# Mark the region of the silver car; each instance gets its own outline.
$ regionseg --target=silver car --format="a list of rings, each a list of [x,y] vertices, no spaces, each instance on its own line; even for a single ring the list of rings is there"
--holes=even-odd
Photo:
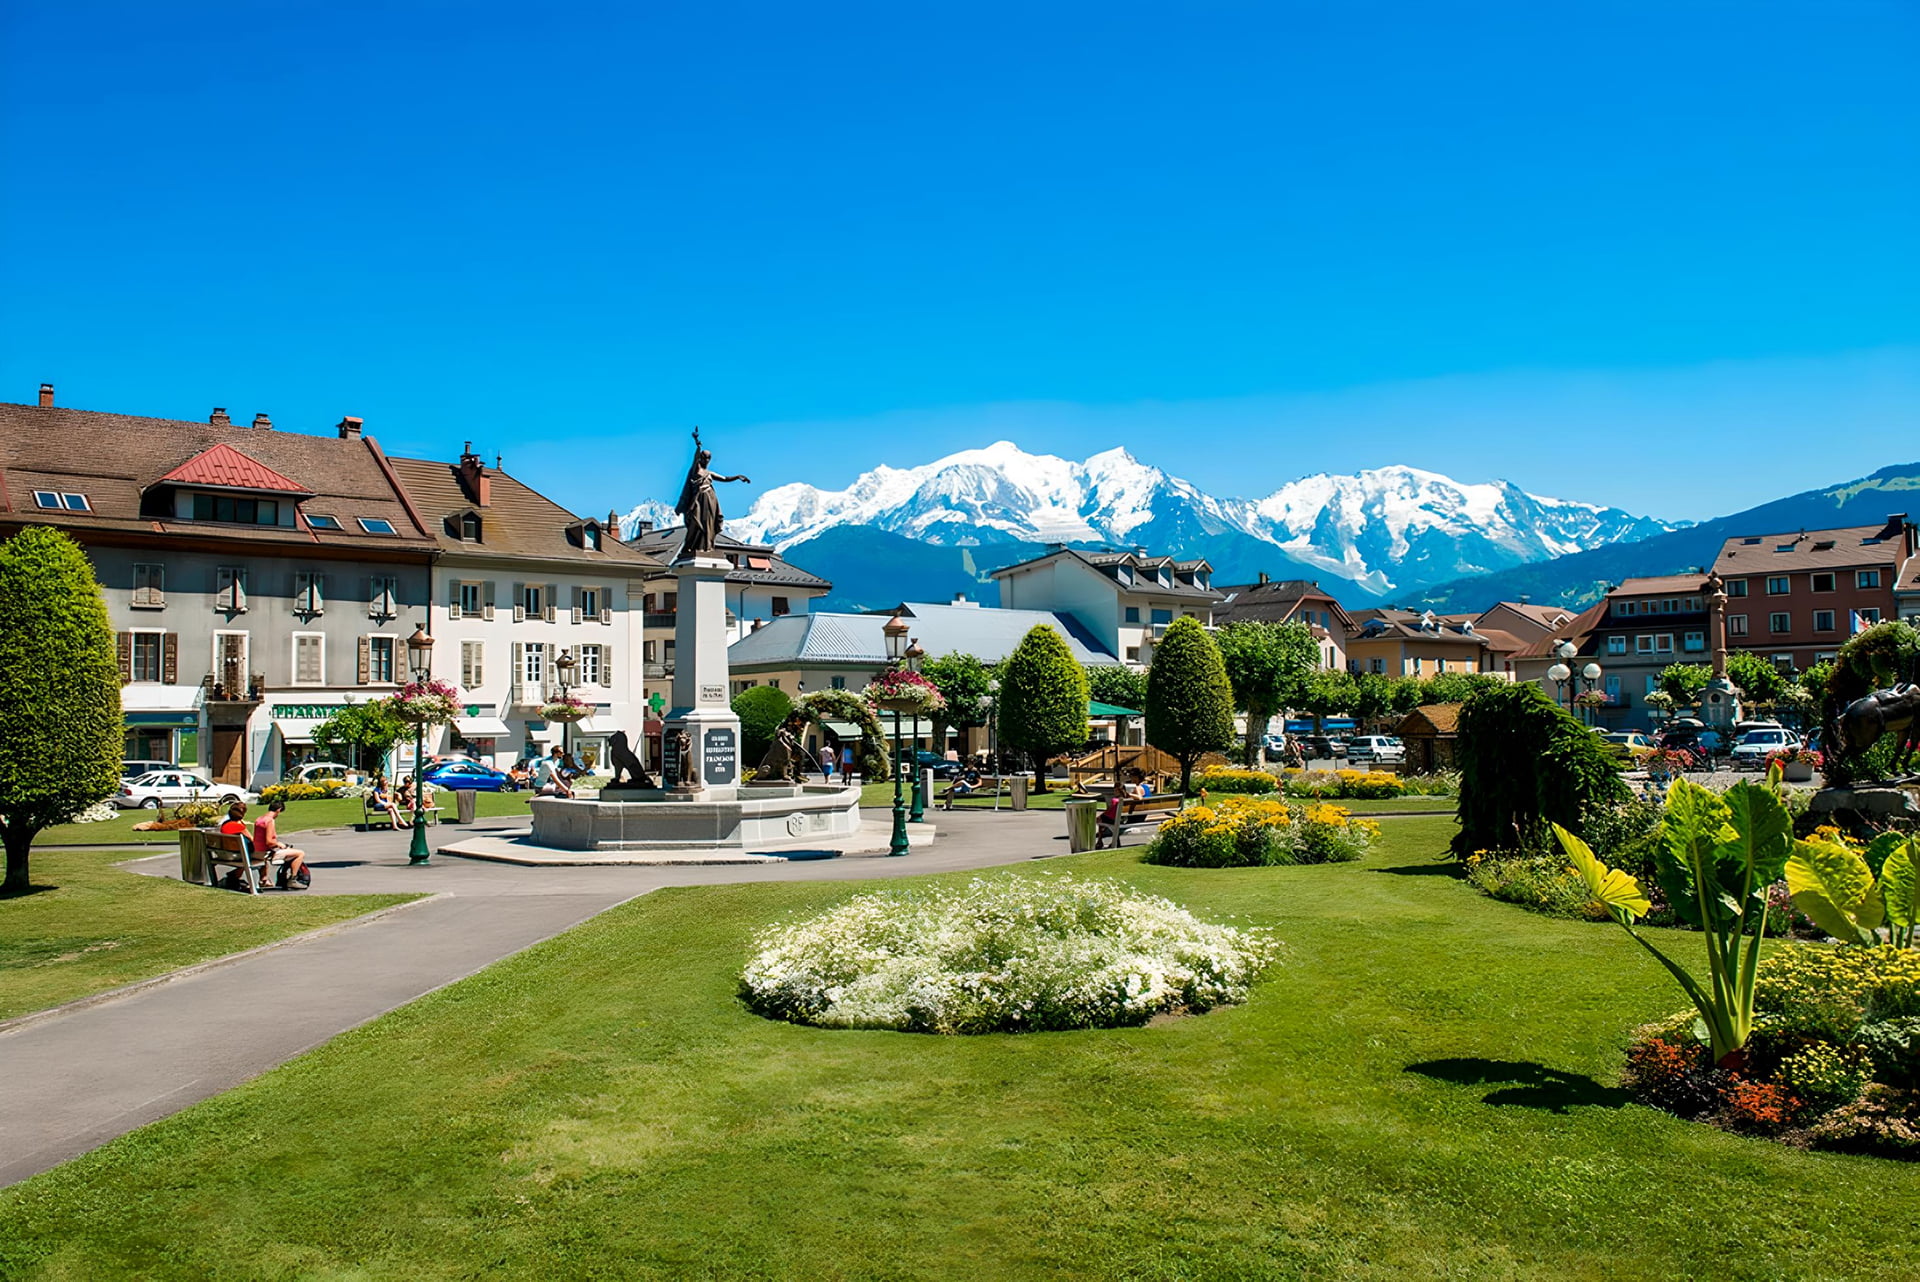
[[[1397,764],[1405,761],[1405,749],[1401,741],[1392,736],[1367,735],[1354,737],[1347,745],[1346,756],[1350,763],[1375,762],[1386,764]]]

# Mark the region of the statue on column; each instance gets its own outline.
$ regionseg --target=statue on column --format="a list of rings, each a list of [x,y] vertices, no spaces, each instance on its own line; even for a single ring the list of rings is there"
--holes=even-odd
[[[1728,599],[1723,580],[1715,572],[1709,574],[1705,584],[1710,610],[1710,632],[1712,675],[1716,678],[1725,678],[1727,674],[1727,652],[1725,618],[1725,609]]]
[[[683,561],[714,554],[723,519],[714,484],[718,482],[751,482],[746,475],[720,475],[708,469],[713,456],[702,446],[697,428],[692,432],[696,451],[675,510],[684,520],[684,537],[677,559]]]

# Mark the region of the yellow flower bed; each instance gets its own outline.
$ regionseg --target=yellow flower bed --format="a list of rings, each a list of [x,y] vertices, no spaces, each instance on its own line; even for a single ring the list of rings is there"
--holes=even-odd
[[[1242,794],[1264,794],[1274,792],[1280,785],[1275,776],[1264,771],[1236,767],[1212,766],[1198,772],[1193,777],[1193,784],[1203,792],[1218,792]]]
[[[1322,801],[1302,806],[1274,798],[1228,795],[1188,807],[1164,824],[1147,854],[1148,862],[1191,867],[1233,867],[1346,861],[1362,857],[1379,829],[1372,821],[1354,818],[1346,808]]]

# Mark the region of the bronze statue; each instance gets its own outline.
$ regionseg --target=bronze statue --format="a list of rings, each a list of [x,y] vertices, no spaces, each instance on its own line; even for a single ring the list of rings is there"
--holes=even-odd
[[[652,789],[656,784],[632,750],[628,737],[624,731],[615,730],[608,738],[608,758],[614,769],[614,778],[603,787],[607,789],[628,788],[639,788]]]
[[[746,475],[721,475],[709,470],[712,455],[701,444],[697,427],[693,434],[696,451],[675,510],[684,520],[684,537],[677,559],[683,561],[714,553],[723,520],[714,484],[718,482],[751,482]]]
[[[1857,761],[1885,735],[1900,736],[1900,750],[1895,760],[1896,766],[1920,747],[1920,685],[1901,682],[1889,689],[1880,690],[1849,703],[1839,715],[1836,740],[1829,746],[1839,749],[1844,757]]]
[[[691,790],[699,787],[694,771],[691,734],[683,727],[672,731],[670,737],[675,749],[676,765],[674,787],[684,790]]]
[[[776,730],[772,742],[756,768],[754,783],[778,780],[796,783],[804,782],[812,758],[800,746],[799,735],[800,729],[808,720],[804,713],[790,714]]]

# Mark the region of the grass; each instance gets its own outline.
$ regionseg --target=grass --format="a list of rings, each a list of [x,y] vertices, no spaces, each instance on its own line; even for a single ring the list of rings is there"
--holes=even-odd
[[[134,831],[133,824],[154,820],[156,812],[139,809],[122,811],[110,819],[96,823],[56,825],[41,832],[35,846],[93,846],[135,843],[142,844],[177,845],[174,831]],[[311,799],[290,802],[276,828],[282,833],[361,824],[363,807],[358,799]],[[530,793],[476,793],[478,818],[526,815]],[[437,794],[445,816],[453,811],[454,799],[450,793]],[[249,818],[257,816],[262,807],[254,806],[249,809]]]
[[[1683,1004],[1670,979],[1616,933],[1522,913],[1479,896],[1434,861],[1452,822],[1412,817],[1389,827],[1376,854],[1360,864],[1221,871],[1144,867],[1137,848],[1052,860],[999,875],[1030,876],[1069,866],[1169,895],[1210,919],[1273,925],[1289,955],[1247,1005],[1139,1030],[956,1038],[812,1029],[764,1021],[743,1010],[734,986],[757,929],[869,888],[857,883],[773,883],[659,891],[351,1033],[239,1089],[139,1131],[0,1196],[0,1274],[8,1277],[711,1278],[1815,1278],[1910,1278],[1915,1169],[1899,1162],[1804,1152],[1683,1122],[1630,1103],[1613,1087],[1630,1027]]]
[[[31,863],[35,891],[0,900],[0,1019],[13,1017],[340,921],[415,897],[407,895],[328,896],[274,893],[256,898],[130,873],[111,865],[128,857],[127,852],[37,849]]]

